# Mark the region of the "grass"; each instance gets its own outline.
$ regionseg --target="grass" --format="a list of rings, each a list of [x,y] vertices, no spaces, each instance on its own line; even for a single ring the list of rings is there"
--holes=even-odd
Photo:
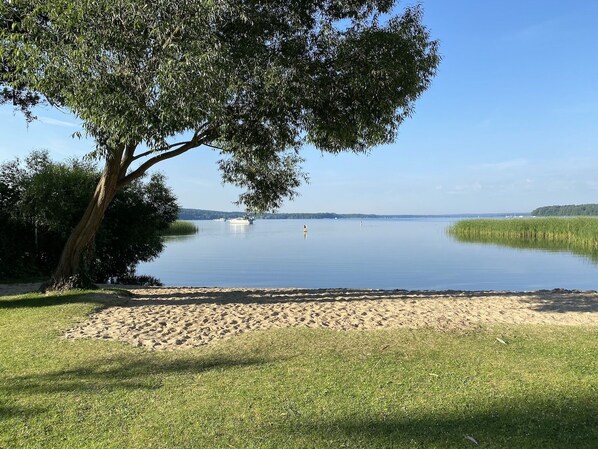
[[[463,220],[456,223],[448,229],[448,233],[460,241],[475,243],[490,243],[517,248],[536,249],[542,249],[552,251],[568,251],[587,257],[593,261],[598,263],[598,218],[577,217],[579,218],[539,218],[517,219],[479,219]]]
[[[598,328],[521,326],[454,332],[396,330],[340,332],[327,330],[285,329],[248,334],[195,350],[150,353],[121,343],[91,340],[63,341],[59,334],[99,306],[88,292],[47,297],[35,294],[0,298],[0,448],[226,448],[389,448],[450,448],[477,447],[464,437],[468,435],[485,448],[594,448],[598,437]]]
[[[190,222],[181,220],[176,220],[178,221],[173,222],[167,230],[163,232],[164,237],[165,236],[192,235],[197,233],[198,229],[196,225]]]
[[[494,237],[550,241],[555,242],[564,242],[598,250],[598,218],[577,218],[539,218],[517,219],[479,219],[463,220],[456,223],[448,230],[451,235],[467,236]]]

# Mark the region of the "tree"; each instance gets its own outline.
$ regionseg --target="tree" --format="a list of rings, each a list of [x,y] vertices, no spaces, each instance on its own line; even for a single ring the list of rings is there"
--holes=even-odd
[[[93,163],[76,160],[61,163],[51,162],[47,152],[32,152],[23,163],[17,160],[0,165],[0,223],[2,231],[0,235],[0,279],[48,275],[58,262],[62,248],[86,207],[100,174]],[[163,250],[162,234],[177,217],[179,209],[174,196],[166,185],[163,175],[154,174],[147,182],[139,178],[119,191],[107,209],[105,217],[93,244],[86,253],[83,274],[91,280],[102,282],[109,277],[132,277],[137,264],[142,261],[150,261]]]
[[[422,10],[417,6],[393,15],[394,0],[198,1],[160,0],[2,0],[1,17],[7,17],[0,27],[0,66],[11,68],[0,72],[0,84],[14,91],[32,93],[51,105],[63,107],[82,120],[85,132],[97,142],[92,155],[105,162],[103,172],[86,211],[67,242],[50,285],[55,289],[76,284],[82,251],[93,240],[104,213],[117,191],[141,176],[155,164],[197,148],[213,148],[223,156],[219,164],[224,180],[246,189],[239,199],[248,209],[259,211],[277,209],[284,198],[293,198],[306,175],[300,169],[299,149],[307,142],[324,152],[367,152],[371,147],[393,141],[400,123],[412,113],[414,102],[429,85],[439,62],[438,46],[422,23]]]

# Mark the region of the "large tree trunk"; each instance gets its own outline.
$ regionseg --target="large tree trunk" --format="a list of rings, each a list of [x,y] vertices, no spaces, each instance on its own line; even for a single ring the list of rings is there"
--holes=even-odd
[[[179,155],[212,140],[215,136],[215,131],[206,124],[194,133],[193,138],[187,141],[169,145],[160,150],[151,150],[135,156],[137,142],[130,142],[112,150],[108,155],[104,169],[93,196],[81,220],[73,230],[63,249],[58,266],[49,282],[43,285],[41,290],[61,290],[74,288],[89,287],[93,285],[81,269],[81,262],[85,251],[94,240],[97,232],[101,224],[106,210],[118,190],[144,175],[148,169],[159,162]],[[152,156],[133,171],[128,173],[131,163],[141,158]]]
[[[119,179],[121,174],[121,162],[122,150],[113,153],[106,162],[104,169],[88,206],[82,218],[73,230],[64,247],[57,267],[50,281],[41,288],[45,290],[58,290],[87,287],[92,286],[91,282],[81,270],[81,263],[84,252],[93,242],[104,217],[104,213],[117,192]]]

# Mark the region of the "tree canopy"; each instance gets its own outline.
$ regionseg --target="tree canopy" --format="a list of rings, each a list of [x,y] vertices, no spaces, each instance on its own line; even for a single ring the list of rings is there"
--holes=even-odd
[[[436,43],[421,22],[421,8],[406,8],[402,14],[381,20],[383,14],[391,12],[393,1],[237,1],[121,0],[72,1],[68,0],[3,0],[2,60],[14,69],[0,80],[5,87],[40,94],[48,103],[66,108],[82,119],[86,132],[97,141],[97,155],[107,156],[117,145],[145,145],[151,152],[149,158],[168,154],[186,145],[172,145],[169,139],[189,131],[197,143],[209,143],[221,148],[224,179],[249,189],[241,198],[250,208],[269,209],[280,205],[280,199],[291,195],[302,178],[295,149],[308,142],[325,152],[362,151],[393,140],[398,126],[413,110],[413,102],[428,86],[439,60]]]
[[[82,245],[92,239],[105,210],[117,190],[141,176],[156,163],[196,148],[214,148],[222,155],[219,165],[224,180],[245,189],[238,200],[254,212],[278,208],[285,198],[293,198],[306,175],[301,171],[300,147],[309,143],[324,152],[366,152],[374,146],[394,141],[399,125],[413,112],[414,103],[431,82],[439,62],[438,46],[422,23],[422,9],[417,6],[397,10],[394,0],[218,0],[117,0],[0,0],[0,102],[11,98],[15,106],[29,112],[29,106],[39,101],[71,111],[82,121],[86,133],[97,142],[92,155],[105,161],[105,169],[89,206],[65,248],[62,265],[71,260],[61,276],[76,269]]]

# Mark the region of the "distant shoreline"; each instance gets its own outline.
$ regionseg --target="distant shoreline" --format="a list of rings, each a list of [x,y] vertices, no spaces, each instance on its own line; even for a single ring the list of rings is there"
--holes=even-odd
[[[504,213],[486,213],[476,214],[472,213],[458,214],[390,214],[386,215],[380,214],[364,214],[360,213],[348,214],[342,214],[330,212],[319,212],[317,213],[268,213],[255,215],[255,218],[262,219],[405,219],[428,218],[499,218],[513,216],[530,216],[529,213],[510,212]],[[237,218],[245,216],[246,212],[232,212],[208,210],[199,209],[181,208],[178,219],[183,220],[214,220],[223,218],[228,219]]]

